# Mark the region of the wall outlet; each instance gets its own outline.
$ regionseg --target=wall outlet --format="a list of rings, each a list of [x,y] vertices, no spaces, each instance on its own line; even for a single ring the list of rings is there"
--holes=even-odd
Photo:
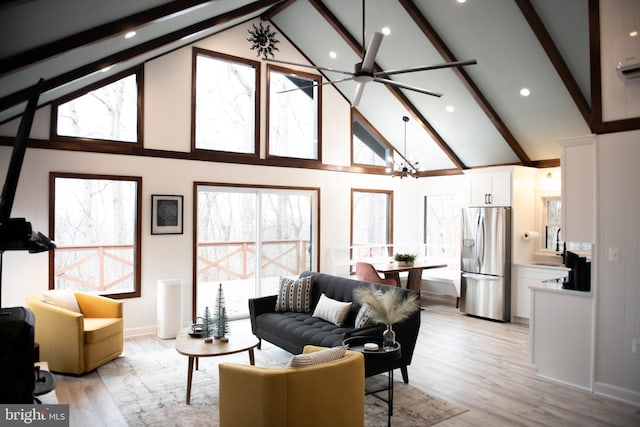
[[[632,353],[640,353],[640,339],[638,338],[634,338],[632,341]]]

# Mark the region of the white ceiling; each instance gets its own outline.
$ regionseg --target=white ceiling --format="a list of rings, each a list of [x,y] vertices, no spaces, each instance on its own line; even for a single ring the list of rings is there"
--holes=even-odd
[[[407,155],[420,160],[421,169],[433,173],[499,164],[538,164],[559,158],[558,140],[591,133],[583,110],[590,105],[590,80],[588,0],[467,0],[464,4],[454,0],[366,0],[365,19],[367,45],[371,33],[387,25],[392,31],[383,41],[375,61],[382,71],[476,58],[477,65],[465,66],[463,76],[449,69],[394,75],[391,79],[445,94],[440,98],[403,90],[399,97],[380,83],[368,82],[358,109],[381,134],[402,153],[404,140],[404,114],[411,118],[407,128]],[[3,1],[0,12],[0,123],[16,117],[24,110],[24,90],[43,77],[52,84],[40,98],[41,105],[106,76],[97,72],[110,63],[123,62],[128,68],[195,40],[183,37],[198,31],[197,38],[210,35],[265,13],[280,1],[220,0],[208,2],[186,1],[120,0]],[[362,45],[362,2],[358,0],[294,0],[268,14],[280,37],[285,36],[315,65],[351,71],[362,55],[344,37],[351,37],[358,45]],[[352,102],[356,83],[347,82],[334,85]],[[443,46],[434,45],[423,28],[431,26]],[[133,25],[139,35],[127,41],[121,35]],[[525,98],[518,94],[522,86],[530,89],[531,95]],[[345,76],[325,71],[324,76],[332,80]],[[558,50],[561,60],[550,59],[549,50]],[[538,40],[543,34],[551,37],[544,45]],[[335,60],[328,56],[329,50],[338,53]],[[446,112],[445,106],[454,106],[454,113]]]

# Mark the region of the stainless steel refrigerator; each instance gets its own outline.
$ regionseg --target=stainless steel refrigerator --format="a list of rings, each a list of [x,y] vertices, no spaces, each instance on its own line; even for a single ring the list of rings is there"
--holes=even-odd
[[[504,321],[510,321],[511,283],[511,208],[505,207],[474,207],[463,209],[463,215],[461,255],[461,282],[460,311],[472,315],[495,320]]]

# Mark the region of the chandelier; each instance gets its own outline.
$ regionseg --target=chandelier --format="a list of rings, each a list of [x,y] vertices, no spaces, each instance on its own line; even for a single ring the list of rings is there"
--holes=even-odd
[[[403,153],[401,154],[396,151],[396,154],[402,159],[399,163],[394,161],[391,157],[388,159],[390,163],[392,163],[394,167],[392,177],[398,176],[402,179],[404,177],[411,177],[418,178],[418,167],[419,161],[412,162],[407,159],[406,154],[407,132],[407,124],[409,120],[409,116],[403,116],[402,119],[404,122],[404,142]],[[391,172],[391,168],[389,167],[387,172]]]

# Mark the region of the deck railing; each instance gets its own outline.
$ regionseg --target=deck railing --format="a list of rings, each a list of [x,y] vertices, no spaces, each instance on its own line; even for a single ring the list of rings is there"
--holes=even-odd
[[[132,278],[134,273],[133,252],[133,245],[105,245],[67,246],[55,248],[56,266],[54,272],[55,280],[72,282],[84,290],[90,290],[100,292],[110,291],[120,284]],[[70,262],[58,267],[60,257],[69,258]]]
[[[255,262],[256,252],[255,243],[251,241],[233,241],[231,242],[202,242],[198,244],[198,277],[202,278],[210,274],[214,276],[210,280],[221,280],[220,273],[226,274],[225,280],[233,279],[244,280],[255,276]],[[261,270],[266,271],[277,271],[279,276],[289,274],[294,275],[310,269],[310,258],[309,254],[310,240],[264,240],[261,246]]]

